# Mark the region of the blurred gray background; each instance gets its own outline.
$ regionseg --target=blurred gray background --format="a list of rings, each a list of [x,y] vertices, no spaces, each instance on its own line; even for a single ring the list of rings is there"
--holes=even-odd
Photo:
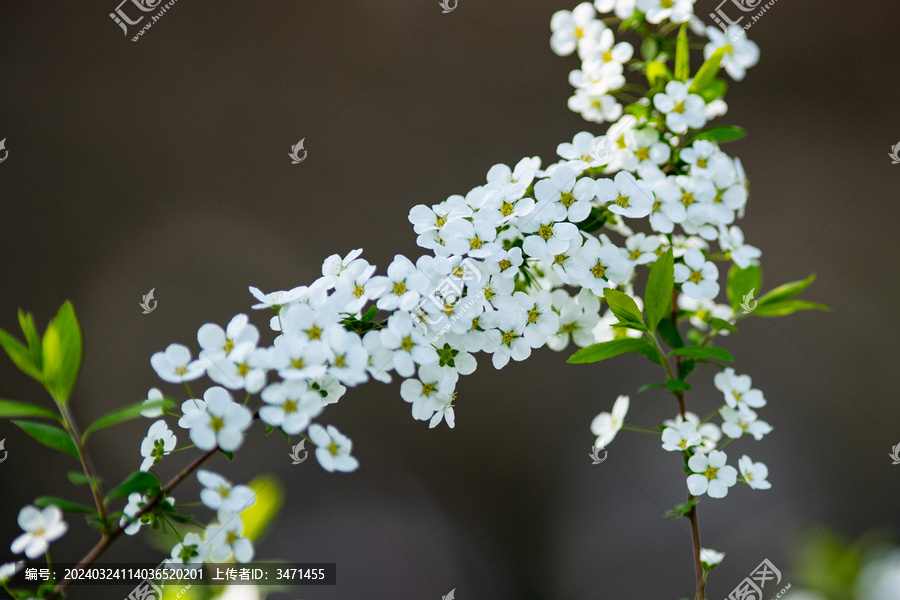
[[[223,324],[253,303],[246,286],[282,290],[314,280],[326,255],[363,247],[365,258],[384,269],[395,254],[421,255],[406,215],[415,203],[433,204],[482,183],[489,166],[537,154],[550,164],[557,145],[583,130],[604,131],[565,109],[575,57],[559,58],[549,50],[549,17],[575,0],[460,2],[454,13],[443,14],[436,0],[392,0],[387,2],[180,0],[135,44],[108,17],[118,0],[56,3],[6,0],[0,4],[0,132],[10,156],[0,167],[0,327],[17,333],[16,308],[32,310],[42,329],[62,301],[72,299],[84,328],[86,361],[70,405],[82,426],[114,408],[140,400],[153,385],[181,397],[184,391],[158,381],[148,358],[174,341],[196,348],[195,330],[206,321]],[[761,443],[741,439],[727,450],[734,461],[744,452],[770,465],[770,492],[735,487],[724,501],[704,499],[699,507],[703,544],[729,554],[709,583],[710,598],[723,597],[765,557],[789,575],[796,551],[824,525],[852,537],[874,527],[896,528],[900,473],[887,456],[900,439],[900,405],[896,400],[897,336],[898,177],[886,153],[900,138],[896,2],[779,1],[749,31],[762,50],[761,63],[727,95],[730,112],[717,122],[739,124],[751,133],[725,150],[740,157],[753,184],[744,229],[749,242],[763,249],[764,287],[819,274],[807,297],[834,306],[834,314],[806,313],[776,320],[748,319],[726,345],[770,402],[761,415],[775,430]],[[620,394],[632,394],[631,423],[652,427],[677,411],[673,398],[636,389],[659,376],[638,356],[593,366],[566,366],[563,354],[544,351],[498,372],[483,358],[475,374],[460,380],[456,430],[413,421],[395,383],[354,389],[322,416],[351,437],[362,468],[354,474],[327,474],[312,461],[292,467],[281,436],[262,437],[259,423],[232,465],[220,456],[210,465],[237,483],[271,472],[287,486],[287,503],[273,531],[258,547],[258,557],[338,564],[338,586],[297,589],[289,598],[437,599],[454,587],[459,600],[496,598],[561,600],[694,597],[688,522],[661,518],[686,493],[679,460],[647,435],[620,433],[602,466],[590,466],[590,421]],[[0,561],[8,560],[18,509],[39,495],[54,494],[89,503],[86,492],[65,480],[75,462],[43,448],[7,422],[0,422],[9,457],[0,467]],[[139,445],[149,423],[142,420],[95,435],[90,448],[109,488],[140,463]],[[41,388],[0,359],[0,397],[50,404]],[[56,561],[75,561],[93,545],[94,534],[74,515],[69,535],[52,546]],[[720,399],[707,370],[695,374],[688,407],[705,415]],[[160,554],[139,539],[127,538],[105,560],[159,561]],[[129,590],[75,588],[72,598],[120,597]],[[188,451],[161,464],[160,477],[169,477],[190,459]],[[309,157],[293,166],[286,154],[303,137]],[[155,287],[158,309],[144,316],[137,303]],[[197,500],[193,482],[175,495],[181,501]],[[717,3],[700,1],[695,12],[705,16]],[[267,315],[252,315],[266,336]]]

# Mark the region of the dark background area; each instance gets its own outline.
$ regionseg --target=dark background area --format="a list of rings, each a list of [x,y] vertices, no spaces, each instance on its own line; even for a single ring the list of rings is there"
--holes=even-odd
[[[549,48],[550,15],[575,1],[461,1],[454,13],[442,14],[437,0],[392,0],[387,2],[180,0],[135,44],[108,17],[117,1],[49,2],[0,2],[0,132],[10,156],[0,167],[0,328],[17,332],[16,308],[32,310],[42,328],[65,299],[72,299],[85,331],[85,362],[70,405],[82,427],[109,410],[142,399],[153,385],[181,397],[183,390],[157,380],[149,356],[176,341],[197,350],[196,331],[204,322],[224,323],[253,303],[246,286],[283,290],[315,280],[326,256],[360,247],[382,273],[394,254],[421,255],[406,214],[415,203],[433,204],[482,183],[489,166],[535,155],[551,164],[557,145],[583,130],[604,131],[567,110],[568,74],[578,59],[556,57]],[[703,545],[727,552],[725,564],[711,576],[710,598],[723,597],[766,557],[789,576],[798,549],[825,526],[852,537],[874,527],[896,527],[900,472],[886,455],[900,440],[896,336],[899,168],[886,155],[900,137],[900,67],[896,61],[897,2],[778,1],[748,32],[762,49],[761,61],[727,96],[730,112],[716,123],[745,126],[749,136],[724,148],[742,160],[752,184],[744,232],[763,252],[764,288],[818,273],[808,298],[834,306],[834,313],[805,313],[777,320],[750,319],[725,344],[770,402],[760,413],[775,429],[761,444],[744,438],[727,449],[733,463],[744,453],[769,464],[772,491],[734,487],[724,501],[704,499],[699,508]],[[661,450],[658,440],[622,431],[601,466],[590,465],[590,420],[622,394],[632,394],[629,423],[651,427],[677,412],[673,398],[636,389],[659,376],[636,356],[594,366],[565,365],[570,350],[560,354],[546,350],[497,372],[483,356],[474,375],[460,379],[456,430],[413,421],[395,383],[354,389],[322,416],[352,438],[362,468],[354,474],[327,474],[312,461],[292,467],[281,436],[264,437],[258,423],[232,465],[220,457],[210,465],[237,483],[272,472],[287,486],[287,502],[272,533],[257,548],[259,558],[338,563],[338,586],[297,590],[290,598],[439,598],[454,587],[460,599],[676,598],[693,594],[689,523],[660,517],[686,494],[679,458]],[[0,422],[9,457],[0,467],[0,562],[8,560],[18,509],[38,496],[51,494],[89,501],[64,475],[77,464],[42,447],[7,422]],[[108,487],[140,464],[139,445],[149,423],[143,419],[93,436],[90,449]],[[40,387],[0,359],[0,397],[50,404]],[[95,535],[74,515],[69,534],[52,546],[55,560],[74,562],[93,545]],[[720,401],[709,370],[695,374],[688,408],[704,415]],[[105,560],[157,562],[161,555],[137,538],[127,538]],[[190,459],[188,451],[165,460],[158,473],[167,478]],[[286,154],[303,137],[309,155],[295,166]],[[159,307],[144,316],[137,303],[153,287]],[[175,493],[180,502],[197,500],[193,482]],[[123,596],[76,588],[71,598]],[[270,344],[266,313],[251,315]],[[705,16],[717,3],[701,1],[694,12]]]

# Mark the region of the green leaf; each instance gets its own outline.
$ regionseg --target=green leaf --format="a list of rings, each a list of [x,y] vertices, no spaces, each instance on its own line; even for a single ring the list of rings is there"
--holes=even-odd
[[[653,61],[657,55],[659,50],[658,43],[654,37],[649,37],[642,42],[640,50],[644,60],[649,61]]]
[[[230,451],[226,451],[221,449],[218,450],[230,461],[233,461],[234,457],[234,453]]]
[[[659,86],[660,89],[669,81],[674,77],[663,62],[653,61],[647,64],[646,71],[646,75],[649,85],[653,88]]]
[[[725,330],[733,332],[738,332],[738,328],[731,323],[723,319],[715,317],[711,317],[710,320],[710,324],[714,330],[719,331]]]
[[[143,401],[111,412],[101,417],[88,426],[82,435],[82,443],[86,440],[91,433],[107,428],[126,421],[141,417],[141,411],[146,408],[150,408],[158,406],[166,406],[166,400],[162,399],[154,403],[152,402],[145,405]]]
[[[689,93],[696,93],[708,87],[717,76],[721,66],[721,62],[727,47],[722,47],[715,51],[703,64],[697,72],[689,89]]]
[[[658,324],[658,330],[661,337],[666,344],[673,348],[679,348],[685,345],[680,333],[677,327],[672,319],[668,317],[664,317]]]
[[[73,470],[67,472],[68,479],[75,485],[80,485],[89,484],[92,480],[82,472]],[[93,481],[98,484],[102,482],[102,479],[95,477]]]
[[[684,381],[671,379],[666,381],[666,387],[674,393],[686,391],[691,389],[692,385]]]
[[[682,361],[678,363],[677,371],[678,379],[685,380],[690,373],[694,370],[697,361],[690,359]]]
[[[32,417],[39,418],[46,418],[60,420],[60,415],[53,411],[45,408],[27,403],[9,400],[4,400],[0,399],[0,418]]]
[[[29,349],[31,351],[33,362],[36,367],[37,371],[41,371],[42,365],[42,350],[40,338],[35,327],[33,317],[30,313],[25,313],[20,309],[18,313],[19,322]]]
[[[49,496],[42,496],[34,500],[34,504],[42,508],[50,505],[54,505],[64,512],[77,513],[85,513],[94,514],[96,511],[92,508],[66,500],[61,498]]]
[[[39,366],[34,361],[32,353],[20,342],[4,330],[0,329],[0,344],[17,367],[26,374],[39,381],[43,381]]]
[[[661,388],[665,388],[668,386],[664,383],[649,383],[651,384],[646,384],[638,388],[638,393],[639,393],[653,389]]]
[[[735,362],[730,353],[721,348],[709,346],[688,346],[673,350],[671,354],[696,359],[716,359],[728,362]]]
[[[679,81],[686,82],[690,74],[689,45],[687,30],[688,23],[684,23],[681,27],[677,36],[675,62],[675,78]]]
[[[771,302],[779,302],[784,300],[788,300],[798,295],[811,285],[816,280],[816,275],[812,273],[809,277],[801,281],[796,281],[783,284],[766,293],[758,299],[759,304],[763,304]]]
[[[51,395],[61,403],[66,403],[79,373],[82,356],[82,339],[80,327],[71,303],[67,300],[61,307],[44,334],[42,342],[43,357],[42,380],[45,387]]]
[[[644,300],[647,317],[647,323],[651,332],[655,331],[662,318],[671,313],[672,299],[672,294],[674,287],[674,266],[673,249],[669,248],[666,252],[655,261],[650,270],[645,290]]]
[[[663,518],[669,518],[674,519],[686,517],[693,507],[695,505],[699,502],[700,498],[695,496],[691,498],[688,502],[679,504],[665,513]]]
[[[109,492],[104,500],[104,504],[108,503],[111,499],[120,498],[124,498],[133,493],[139,493],[151,495],[157,493],[161,488],[160,484],[156,476],[151,473],[138,471],[131,474],[118,486]]]
[[[825,305],[801,300],[785,300],[787,301],[776,302],[760,303],[757,307],[751,314],[755,316],[766,317],[770,317],[785,316],[801,310],[816,310],[831,311],[831,308]]]
[[[41,443],[49,447],[69,454],[77,459],[79,458],[77,449],[75,443],[69,434],[61,428],[48,424],[25,421],[12,421],[12,423],[19,427],[29,435]]]
[[[378,312],[378,308],[373,304],[368,310],[362,317],[362,321],[367,323],[372,321]]]
[[[723,143],[740,139],[746,136],[746,131],[743,127],[728,125],[722,125],[709,128],[692,135],[686,140],[685,144],[688,145],[693,142],[699,140],[705,140]]]
[[[718,98],[724,97],[727,92],[728,86],[727,82],[724,79],[716,78],[704,89],[697,92],[704,100],[708,104]]]
[[[567,362],[571,364],[585,364],[594,363],[626,353],[635,353],[644,348],[653,348],[645,338],[628,338],[603,342],[579,350],[573,356],[569,358]]]
[[[627,321],[621,322],[610,325],[613,328],[630,329],[642,332],[649,332],[648,327],[642,323]]]
[[[762,283],[762,273],[758,266],[752,265],[746,269],[742,269],[735,264],[729,271],[727,285],[727,295],[733,309],[737,312],[740,308],[742,303],[747,294],[754,293],[760,290]]]
[[[604,296],[608,303],[613,313],[618,319],[621,322],[627,321],[641,323],[643,322],[640,310],[634,300],[626,294],[620,291],[607,287],[604,291]]]

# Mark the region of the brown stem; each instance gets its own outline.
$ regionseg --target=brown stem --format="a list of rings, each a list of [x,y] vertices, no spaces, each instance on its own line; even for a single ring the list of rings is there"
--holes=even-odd
[[[66,404],[58,401],[58,407],[63,418],[64,424],[74,443],[85,474],[88,480],[99,516],[103,525],[104,535],[108,526],[106,509],[103,502],[101,489],[97,479],[95,473],[92,463],[85,447],[81,439],[80,433],[74,420]]]
[[[694,504],[688,514],[691,525],[694,556],[697,592],[696,600],[705,600],[705,581],[703,577],[703,571],[700,556],[700,539],[698,517],[696,504]],[[689,494],[689,501],[693,500],[693,496]]]
[[[156,506],[178,485],[218,451],[218,446],[204,453],[196,459],[187,467],[174,477],[146,504],[134,515],[133,520],[137,520]],[[124,533],[124,528],[120,525],[104,536],[78,564],[78,568],[84,568],[91,564],[119,537]],[[59,597],[72,583],[74,579],[64,579],[56,585],[47,599],[52,600]]]

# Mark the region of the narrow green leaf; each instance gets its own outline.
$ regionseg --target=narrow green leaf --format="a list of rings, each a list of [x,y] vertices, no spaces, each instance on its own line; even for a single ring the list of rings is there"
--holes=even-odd
[[[639,393],[653,389],[661,388],[665,388],[668,386],[664,383],[649,383],[651,384],[646,384],[638,388],[638,393]]]
[[[368,310],[362,317],[362,321],[367,323],[372,321],[378,312],[378,308],[373,304]]]
[[[82,471],[67,471],[67,476],[70,481],[71,482],[76,485],[83,485],[91,483],[91,478],[87,477]],[[97,483],[102,483],[102,478],[93,478],[93,481]]]
[[[736,312],[741,308],[741,304],[748,298],[748,302],[753,300],[747,296],[759,292],[762,284],[762,273],[758,266],[752,265],[744,270],[735,265],[730,270],[728,275],[727,290],[727,295],[732,307]]]
[[[118,424],[123,422],[141,417],[141,411],[146,408],[157,406],[153,403],[145,405],[143,401],[111,412],[101,417],[88,426],[82,435],[82,442],[84,442],[88,437],[92,433]],[[158,401],[159,406],[165,406],[165,399]]]
[[[704,140],[713,141],[721,143],[738,140],[746,136],[746,130],[742,127],[730,125],[723,125],[709,128],[705,130],[698,132],[687,138],[685,144],[688,145],[693,142],[699,140]]]
[[[692,385],[684,381],[671,379],[666,381],[666,387],[673,392],[682,392],[691,389]]]
[[[69,434],[61,428],[48,424],[25,421],[12,421],[12,423],[19,427],[29,435],[41,443],[49,447],[69,454],[77,459],[79,458],[76,446]]]
[[[714,100],[725,96],[728,89],[728,84],[724,79],[716,78],[705,88],[697,92],[706,102],[708,104]]]
[[[721,348],[709,346],[688,346],[673,350],[671,354],[697,359],[716,359],[728,362],[735,362],[730,353]]]
[[[42,372],[44,386],[52,396],[62,403],[67,402],[81,365],[82,353],[82,340],[81,331],[73,307],[67,300],[61,307],[44,334],[42,342],[43,359]]]
[[[42,381],[42,376],[39,368],[35,363],[31,352],[20,342],[4,330],[0,329],[0,344],[17,367],[26,374],[39,381]]]
[[[721,66],[721,62],[727,47],[722,47],[715,51],[703,64],[697,72],[689,89],[689,93],[696,93],[703,90],[711,84],[718,74]]]
[[[677,374],[679,379],[684,380],[688,377],[688,375],[695,369],[696,361],[692,359],[688,359],[679,362],[677,369]]]
[[[234,457],[234,453],[230,451],[226,451],[221,449],[218,450],[230,461],[233,461]]]
[[[672,299],[672,294],[674,286],[674,266],[673,249],[669,248],[651,267],[645,290],[644,301],[647,318],[647,323],[651,332],[655,331],[662,318],[671,313]]]
[[[613,328],[630,329],[642,332],[649,332],[648,327],[642,323],[635,322],[629,321],[616,323],[609,325]]]
[[[738,328],[731,323],[723,319],[715,317],[711,317],[710,320],[710,324],[714,330],[719,331],[725,330],[733,332],[738,332]]]
[[[816,280],[816,275],[812,273],[809,277],[801,281],[796,281],[783,284],[766,293],[758,299],[759,304],[763,304],[771,302],[779,302],[784,300],[788,300],[798,295],[811,285]]]
[[[622,354],[636,352],[643,348],[652,348],[647,340],[643,338],[625,338],[627,339],[614,340],[600,343],[578,350],[567,362],[571,364],[585,364],[598,362]]]
[[[641,55],[644,60],[649,61],[653,61],[656,57],[659,50],[658,43],[654,37],[648,37],[641,43]]]
[[[138,471],[129,475],[124,482],[109,492],[105,498],[104,503],[108,503],[111,499],[126,497],[133,493],[139,493],[151,495],[157,493],[161,488],[160,484],[156,476],[151,473]]]
[[[755,316],[766,317],[770,317],[785,316],[801,310],[816,310],[831,311],[832,309],[826,305],[800,300],[788,300],[779,302],[769,302],[765,304],[760,303],[757,307],[751,314]]]
[[[646,69],[646,77],[651,88],[663,88],[665,84],[673,78],[671,73],[664,63],[656,61],[648,62]]]
[[[26,313],[20,309],[18,313],[19,322],[29,349],[31,351],[33,362],[37,371],[41,372],[42,366],[42,351],[40,337],[34,324],[33,316],[29,313]]]
[[[77,513],[85,513],[94,514],[95,510],[87,506],[75,503],[61,498],[49,496],[42,496],[34,500],[35,505],[42,508],[50,505],[54,505],[64,512]]]
[[[643,321],[641,312],[634,300],[629,296],[621,291],[610,288],[604,289],[604,296],[608,303],[613,313],[620,322],[626,321],[642,323]]]
[[[681,26],[677,37],[675,63],[675,78],[679,81],[686,82],[690,73],[689,44],[687,30],[688,23],[686,23]]]
[[[55,412],[46,408],[22,402],[0,399],[0,418],[34,417],[39,418],[46,418],[59,420],[60,416]]]
[[[664,342],[672,348],[679,348],[685,345],[678,328],[670,317],[665,317],[658,323],[658,331]]]
[[[662,366],[662,362],[658,353],[654,347],[648,342],[644,345],[640,347],[633,351],[634,354],[639,354],[645,356],[647,359],[656,364]]]

